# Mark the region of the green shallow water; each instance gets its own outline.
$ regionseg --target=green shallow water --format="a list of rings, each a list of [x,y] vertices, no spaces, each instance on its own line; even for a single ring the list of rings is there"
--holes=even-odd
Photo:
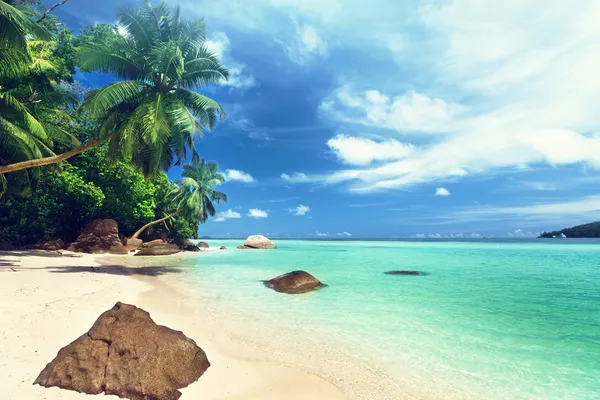
[[[196,257],[186,258],[186,264],[194,270],[207,300],[243,309],[256,320],[276,319],[289,327],[324,335],[330,340],[351,345],[354,350],[401,381],[413,385],[438,385],[441,391],[453,389],[463,398],[514,399],[600,399],[600,242],[555,241],[492,242],[361,242],[279,241],[276,251],[239,251],[234,248],[240,241],[215,241],[209,241],[211,246],[229,246],[229,251],[205,252]],[[292,296],[278,294],[263,287],[260,281],[296,269],[305,269],[330,286],[312,295]],[[390,276],[383,273],[393,269],[408,269],[426,272],[426,276]]]

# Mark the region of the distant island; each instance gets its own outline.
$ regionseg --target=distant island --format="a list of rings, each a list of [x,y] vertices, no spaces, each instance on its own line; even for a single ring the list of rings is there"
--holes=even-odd
[[[540,235],[539,238],[600,238],[600,221],[598,221],[569,228],[558,231],[549,232],[545,232]]]

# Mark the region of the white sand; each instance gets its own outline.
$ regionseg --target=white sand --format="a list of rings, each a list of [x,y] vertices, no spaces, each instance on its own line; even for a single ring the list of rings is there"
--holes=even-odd
[[[68,254],[62,255],[52,252],[28,251],[24,252],[0,252],[0,398],[4,400],[56,399],[79,399],[91,396],[56,388],[43,388],[32,384],[39,373],[56,355],[59,350],[88,330],[101,313],[111,308],[117,301],[134,304],[148,311],[155,322],[183,332],[205,350],[212,365],[198,381],[183,390],[182,399],[225,400],[317,400],[321,399],[334,400],[346,398],[340,389],[328,381],[301,368],[272,362],[253,361],[244,351],[244,345],[215,330],[215,325],[203,319],[206,315],[197,313],[196,304],[179,291],[166,276],[136,278],[137,269],[99,266],[94,256]]]

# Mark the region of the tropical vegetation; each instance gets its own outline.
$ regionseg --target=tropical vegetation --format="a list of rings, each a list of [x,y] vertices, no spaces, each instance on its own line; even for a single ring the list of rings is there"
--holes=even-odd
[[[211,130],[226,116],[221,104],[197,91],[228,78],[228,71],[205,45],[205,25],[201,19],[189,20],[182,18],[180,9],[161,2],[154,7],[147,0],[136,8],[125,6],[118,12],[118,25],[103,24],[85,27],[76,36],[50,12],[66,2],[59,2],[50,10],[39,0],[0,0],[0,240],[23,244],[56,237],[72,241],[89,221],[103,217],[117,219],[122,234],[169,237],[175,241],[197,236],[197,226],[215,213],[214,203],[226,201],[226,196],[214,187],[224,181],[215,163],[206,163],[199,155],[195,142],[205,130]],[[101,88],[86,88],[74,79],[76,69],[85,72],[111,73],[118,80]],[[182,181],[170,182],[165,172],[172,166],[182,166],[188,162],[193,164],[183,167]]]

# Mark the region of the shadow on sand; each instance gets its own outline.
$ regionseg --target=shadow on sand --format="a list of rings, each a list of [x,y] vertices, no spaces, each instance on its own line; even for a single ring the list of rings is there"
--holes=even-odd
[[[181,273],[183,269],[165,266],[131,267],[119,265],[106,265],[102,266],[76,266],[54,267],[49,267],[43,268],[53,273],[80,273],[85,272],[94,273],[98,273],[114,275],[131,276],[135,275],[156,277],[162,275],[172,273]]]
[[[133,275],[155,277],[171,273],[180,273],[184,270],[178,268],[163,266],[135,267],[130,267],[118,265],[92,266],[57,266],[38,268],[19,267],[15,265],[13,271],[41,270],[45,270],[51,273],[57,273],[61,274],[68,273],[95,273],[125,276],[135,276]],[[5,261],[0,261],[1,263]]]

